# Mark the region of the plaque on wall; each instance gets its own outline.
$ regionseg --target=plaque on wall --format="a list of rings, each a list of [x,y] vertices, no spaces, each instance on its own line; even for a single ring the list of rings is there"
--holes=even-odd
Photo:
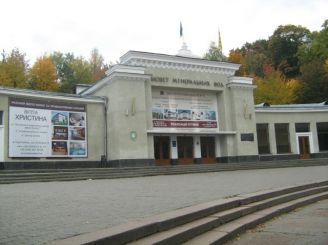
[[[254,134],[252,133],[245,133],[241,134],[241,141],[254,141]]]

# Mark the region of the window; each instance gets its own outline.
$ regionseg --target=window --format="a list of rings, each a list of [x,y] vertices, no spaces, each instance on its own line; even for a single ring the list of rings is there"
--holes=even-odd
[[[319,141],[319,151],[328,151],[328,122],[320,122],[322,123],[317,123],[318,143]]]
[[[310,132],[309,127],[309,123],[295,123],[295,129],[297,133],[306,132]]]
[[[3,120],[4,122],[3,115],[4,114],[3,111],[0,111],[0,125],[3,125],[4,124]]]
[[[270,154],[269,134],[268,128],[268,124],[256,124],[257,133],[258,147],[259,154]]]
[[[279,154],[286,153],[290,153],[290,149],[289,134],[289,124],[285,123],[279,123],[274,125],[275,127],[276,144],[277,148],[277,153]]]

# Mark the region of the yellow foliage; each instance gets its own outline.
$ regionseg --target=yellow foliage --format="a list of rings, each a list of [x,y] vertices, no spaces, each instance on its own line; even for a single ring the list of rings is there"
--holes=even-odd
[[[37,59],[30,71],[30,83],[32,88],[37,90],[50,91],[57,91],[59,87],[57,80],[56,68],[51,58],[49,57],[44,56]]]
[[[254,92],[255,103],[258,104],[258,103],[267,102],[271,104],[289,104],[295,102],[296,98],[296,91],[300,85],[298,80],[294,79],[286,80],[282,79],[281,74],[275,71],[267,75],[263,78],[258,78],[257,76],[254,80],[257,87]]]

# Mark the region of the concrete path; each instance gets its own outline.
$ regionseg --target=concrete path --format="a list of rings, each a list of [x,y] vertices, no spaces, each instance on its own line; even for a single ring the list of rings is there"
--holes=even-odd
[[[0,185],[0,244],[42,244],[54,240],[100,229],[144,217],[229,196],[261,190],[328,179],[328,166],[317,166],[314,167],[271,169],[209,173],[120,179],[80,181],[72,182],[55,182]]]
[[[324,200],[311,205],[295,210],[292,212],[278,217],[264,224],[260,225],[256,228],[245,233],[231,241],[226,243],[226,245],[260,245],[264,244],[269,245],[304,245],[308,244],[315,245],[328,245],[328,200]]]

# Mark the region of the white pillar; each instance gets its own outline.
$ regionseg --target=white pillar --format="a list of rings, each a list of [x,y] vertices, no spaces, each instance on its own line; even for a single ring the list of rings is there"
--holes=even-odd
[[[178,154],[177,143],[178,145],[177,140],[177,136],[173,135],[171,136],[170,137],[170,144],[171,159],[176,159],[174,160],[178,159]]]
[[[200,159],[201,157],[201,147],[200,136],[194,136],[193,140],[194,142],[194,158]]]

